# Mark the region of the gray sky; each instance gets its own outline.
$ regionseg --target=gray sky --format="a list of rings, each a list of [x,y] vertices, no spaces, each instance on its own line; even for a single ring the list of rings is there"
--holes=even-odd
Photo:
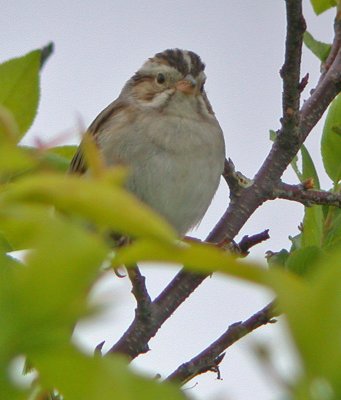
[[[15,0],[1,5],[0,23],[1,61],[42,46],[52,40],[56,45],[55,53],[43,69],[39,113],[26,141],[33,144],[36,137],[46,141],[62,137],[60,144],[78,142],[77,133],[88,125],[97,114],[116,97],[123,85],[148,57],[167,48],[179,47],[196,51],[206,63],[208,95],[225,135],[227,154],[234,161],[236,168],[251,178],[257,170],[270,148],[269,129],[278,129],[281,110],[281,82],[278,71],[282,65],[285,35],[285,9],[283,0],[238,1],[224,0],[141,1],[91,0],[31,1]],[[226,329],[229,324],[246,318],[264,306],[271,295],[260,288],[226,278],[215,277],[206,281],[161,329],[157,338],[151,342],[152,351],[133,364],[153,374],[158,373],[164,376],[205,347]],[[255,334],[241,341],[229,350],[221,368],[223,381],[216,381],[213,373],[193,380],[186,393],[196,399],[218,399],[247,400],[257,394],[258,399],[273,400],[281,390],[259,366],[251,347],[258,342],[265,343],[275,350],[276,363],[283,371],[289,367],[288,350],[281,324],[263,328]],[[91,350],[104,339],[109,347],[127,326],[133,315],[134,303],[130,297],[128,280],[106,276],[95,290],[94,299],[107,305],[107,312],[95,323],[83,324],[77,331],[77,336],[83,347]],[[296,234],[303,210],[302,206],[282,201],[276,201],[265,205],[257,211],[242,231],[239,237],[269,228],[271,239],[253,250],[251,257],[261,260],[266,250],[277,250],[290,245],[288,236]],[[312,12],[309,1],[305,0],[305,14],[310,32],[325,42],[331,41],[333,12],[328,12],[317,18]],[[214,202],[195,235],[204,238],[225,209],[228,198],[228,192],[223,182]],[[156,266],[145,269],[152,295],[156,295],[174,274],[174,270]],[[310,82],[302,98],[307,96],[317,79],[320,63],[305,50],[301,74],[310,73]],[[312,155],[319,160],[320,125],[308,142]],[[297,182],[290,170],[284,177],[290,183]],[[326,178],[322,180],[327,190],[329,183]]]

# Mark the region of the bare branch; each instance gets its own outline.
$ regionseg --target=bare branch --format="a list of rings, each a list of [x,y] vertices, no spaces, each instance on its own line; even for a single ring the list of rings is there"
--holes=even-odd
[[[251,236],[245,235],[242,239],[238,245],[241,254],[246,255],[249,253],[249,249],[254,246],[270,238],[268,229],[267,229],[262,232]]]
[[[294,136],[297,131],[299,119],[298,113],[300,105],[300,95],[301,91],[300,76],[300,70],[303,36],[306,26],[302,11],[302,2],[295,0],[286,0],[287,24],[287,33],[286,42],[285,61],[280,71],[281,76],[283,80],[283,86],[282,109],[283,114],[282,121],[282,130],[280,135],[287,135]]]
[[[341,194],[334,193],[325,191],[313,190],[307,190],[302,184],[296,185],[292,185],[284,183],[280,183],[280,185],[275,189],[274,193],[276,197],[293,201],[300,202],[306,206],[317,205],[326,205],[330,206],[341,207]]]
[[[333,63],[341,47],[341,4],[338,4],[337,9],[337,13],[334,22],[334,38],[332,46],[329,54],[327,59],[323,65],[322,66],[322,73],[320,78],[320,82],[323,80],[327,72]]]
[[[194,274],[182,269],[162,292],[150,305],[150,313],[147,318],[141,319],[136,316],[132,323],[121,338],[109,351],[109,353],[114,353],[118,352],[126,355],[133,359],[139,355],[149,350],[148,343],[150,339],[154,336],[162,325],[208,275]]]
[[[238,201],[231,201],[230,205],[223,216],[208,237],[208,241],[221,241],[225,239],[232,240],[255,210],[264,202],[273,198],[273,187],[276,186],[280,178],[287,167],[300,148],[303,142],[300,130],[299,115],[298,111],[300,94],[300,74],[301,52],[305,25],[302,13],[302,2],[297,0],[287,0],[287,35],[286,42],[285,61],[281,70],[281,74],[283,78],[283,107],[282,126],[269,154],[261,167],[255,176],[253,184],[249,187],[245,188],[240,195]],[[318,120],[321,115],[317,118],[313,120],[315,125]],[[315,126],[311,125],[310,130]],[[326,104],[324,110],[328,107]]]
[[[229,328],[214,342],[199,354],[176,369],[172,374],[167,377],[167,380],[176,382],[182,385],[192,379],[196,376],[205,372],[212,371],[213,367],[217,368],[221,360],[224,351],[244,336],[261,326],[274,322],[273,317],[279,314],[275,308],[274,303],[271,303],[243,322],[238,322],[229,326]]]
[[[229,157],[228,161],[226,158],[225,161],[223,175],[224,178],[230,190],[230,196],[231,200],[234,196],[238,196],[239,188],[240,190],[239,182],[236,175],[235,168],[235,167],[231,159]]]
[[[135,266],[131,266],[127,269],[129,278],[132,284],[132,292],[135,298],[137,303],[137,307],[136,312],[139,316],[139,318],[143,318],[145,316],[150,314],[151,299],[147,290],[145,283],[145,277],[141,273],[137,265],[133,265]]]

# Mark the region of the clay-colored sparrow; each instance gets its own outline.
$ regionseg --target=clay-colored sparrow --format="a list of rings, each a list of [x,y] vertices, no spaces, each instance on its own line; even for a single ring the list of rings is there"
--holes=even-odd
[[[130,174],[126,184],[127,188],[145,203],[165,217],[181,236],[201,221],[217,189],[224,166],[225,150],[223,134],[204,90],[205,79],[204,66],[199,56],[189,50],[169,49],[147,60],[143,65],[125,85],[118,98],[99,114],[88,130],[93,136],[107,165],[123,164],[130,167]],[[87,171],[81,145],[71,163],[70,172],[83,173]]]

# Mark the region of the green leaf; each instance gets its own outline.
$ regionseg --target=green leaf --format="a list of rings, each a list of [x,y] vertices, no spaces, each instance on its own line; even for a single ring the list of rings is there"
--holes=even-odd
[[[341,244],[341,210],[339,209],[334,209],[336,210],[332,210],[332,218],[329,219],[329,221],[326,234],[324,239],[324,243],[323,245],[324,249],[328,251],[337,249]]]
[[[305,46],[310,49],[314,55],[318,57],[321,61],[321,62],[325,62],[330,52],[331,46],[330,44],[324,43],[315,39],[314,38],[308,31],[306,31],[303,37]]]
[[[273,252],[268,252],[266,257],[267,259],[268,264],[270,268],[275,267],[284,267],[287,260],[290,254],[286,249],[283,249],[278,252],[272,253]]]
[[[33,168],[37,163],[31,155],[24,151],[22,147],[17,146],[16,139],[19,135],[17,125],[12,114],[0,105],[0,180],[8,180],[13,175],[21,172],[25,170]]]
[[[305,213],[303,223],[303,229],[301,237],[301,244],[302,248],[305,247],[315,246],[320,247],[322,246],[323,237],[323,233],[324,217],[322,207],[319,205],[315,205],[310,207],[305,207]]]
[[[314,180],[314,186],[316,189],[320,189],[320,184],[316,169],[312,159],[307,149],[303,144],[301,148],[302,162],[302,169],[301,182],[302,182],[311,178]]]
[[[302,242],[301,244],[302,238],[302,233],[300,233],[295,236],[289,236],[289,240],[290,240],[292,244],[290,249],[290,253],[291,252],[298,249],[302,247]]]
[[[15,58],[0,64],[0,105],[7,108],[13,115],[18,125],[20,135],[17,139],[18,141],[24,133],[28,130],[32,123],[37,111],[39,96],[39,72],[41,57],[41,50],[35,50],[19,58]]]
[[[66,159],[70,162],[73,157],[75,154],[78,148],[78,146],[76,145],[65,145],[63,146],[58,146],[47,149],[47,152],[53,154],[57,155]]]
[[[317,15],[322,13],[330,8],[331,8],[337,5],[337,0],[311,0],[311,3],[315,12]]]
[[[20,180],[2,195],[2,199],[6,204],[14,202],[23,202],[52,205],[58,210],[85,218],[86,220],[98,225],[102,228],[134,236],[148,236],[158,240],[174,240],[176,235],[173,229],[159,216],[130,193],[119,186],[115,185],[111,175],[109,180],[103,179],[99,180],[89,179],[76,175],[45,174],[40,176],[26,177]],[[122,170],[118,169],[118,180],[122,178]]]
[[[298,157],[299,156],[295,155],[291,162],[291,166],[293,169],[296,175],[300,181],[300,182],[304,181],[302,179],[302,174],[300,170],[299,171],[298,162]]]
[[[315,246],[308,246],[291,252],[285,263],[286,268],[290,271],[301,276],[305,276],[314,272],[317,263],[322,255],[322,251],[319,247]]]
[[[209,274],[215,272],[220,272],[236,278],[259,284],[266,285],[276,276],[279,279],[292,279],[292,275],[288,274],[284,270],[274,269],[270,271],[255,263],[237,260],[236,257],[227,252],[205,243],[185,243],[181,242],[177,243],[155,242],[145,239],[140,239],[133,242],[131,245],[118,249],[115,256],[112,261],[112,265],[114,268],[124,264],[128,266],[140,261],[153,262],[159,263],[164,262],[184,265],[186,269],[202,273]]]
[[[66,172],[69,168],[70,162],[76,151],[79,146],[68,145],[64,146],[61,146],[50,148],[42,152],[40,156],[42,162],[51,168],[51,167],[56,171]]]
[[[324,398],[337,399],[341,398],[340,362],[341,358],[341,348],[340,344],[341,330],[341,253],[339,251],[331,256],[321,258],[317,266],[315,275],[302,286],[296,288],[283,282],[276,282],[276,289],[280,306],[286,314],[293,340],[300,356],[303,368],[301,378],[310,389],[310,393],[317,390],[316,386],[317,382],[323,383],[328,388],[331,395],[327,397],[310,396],[306,398]],[[299,380],[298,386],[302,385]]]
[[[339,95],[331,103],[325,122],[321,142],[321,150],[324,167],[328,175],[335,184],[339,182],[341,178],[341,135],[340,131],[341,125],[341,96]]]
[[[44,207],[27,207],[19,205],[14,207],[10,215],[1,209],[2,214],[0,220],[1,228],[5,229],[8,224],[22,236],[32,233],[26,242],[35,248],[25,256],[25,268],[13,269],[9,259],[0,254],[0,373],[0,394],[2,399],[19,399],[8,377],[8,364],[18,355],[25,354],[39,373],[39,382],[47,390],[57,388],[67,399],[111,399],[115,398],[132,400],[163,399],[185,399],[179,388],[138,377],[128,370],[126,361],[113,356],[109,358],[86,356],[77,350],[70,343],[72,329],[76,322],[87,310],[87,300],[89,289],[96,279],[99,268],[109,251],[108,247],[99,240],[97,236],[84,230],[63,216],[55,215],[46,220],[47,213]]]
[[[87,312],[87,294],[98,273],[101,264],[109,252],[109,248],[94,235],[89,233],[62,217],[46,220],[46,210],[32,207],[15,207],[12,213],[2,213],[0,222],[2,230],[7,230],[8,224],[19,235],[23,237],[28,234],[32,233],[26,240],[26,244],[31,245],[34,250],[25,255],[25,268],[15,269],[4,268],[1,262],[2,278],[0,282],[0,323],[2,327],[0,334],[0,359],[9,359],[19,354],[32,354],[51,347],[56,348],[69,341],[72,333],[72,328],[77,320]]]
[[[313,178],[315,187],[318,189],[320,186],[318,175],[312,159],[307,149],[303,144],[300,151],[301,152],[302,162],[302,170],[301,172],[298,166],[298,159],[297,155],[292,159],[291,165],[300,182],[303,182],[310,178]]]
[[[0,232],[0,252],[9,252],[14,250],[6,238],[5,235],[2,234],[2,232]]]
[[[274,142],[276,140],[277,136],[277,132],[271,129],[269,131],[269,136],[270,140]]]
[[[52,351],[42,354],[38,354],[34,357],[33,362],[38,369],[42,384],[47,388],[56,387],[66,399],[83,400],[111,400],[115,399],[124,400],[151,400],[155,399],[172,400],[184,400],[185,396],[181,392],[179,388],[168,383],[160,383],[155,380],[150,380],[144,379],[132,373],[128,369],[125,361],[119,357],[113,355],[109,358],[98,358],[88,357],[71,348],[67,347],[60,351]]]

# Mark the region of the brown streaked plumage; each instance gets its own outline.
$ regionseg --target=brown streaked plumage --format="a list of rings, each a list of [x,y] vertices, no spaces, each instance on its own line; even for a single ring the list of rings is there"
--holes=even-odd
[[[93,137],[101,152],[104,162],[108,165],[125,164],[130,168],[131,172],[126,185],[129,190],[163,216],[182,234],[200,221],[210,203],[218,185],[223,168],[225,155],[223,135],[207,97],[204,88],[206,76],[204,72],[205,66],[198,55],[190,51],[175,49],[168,49],[147,60],[143,65],[125,85],[117,99],[101,112],[87,130]],[[82,143],[70,164],[70,173],[85,173],[87,168],[82,151]]]

